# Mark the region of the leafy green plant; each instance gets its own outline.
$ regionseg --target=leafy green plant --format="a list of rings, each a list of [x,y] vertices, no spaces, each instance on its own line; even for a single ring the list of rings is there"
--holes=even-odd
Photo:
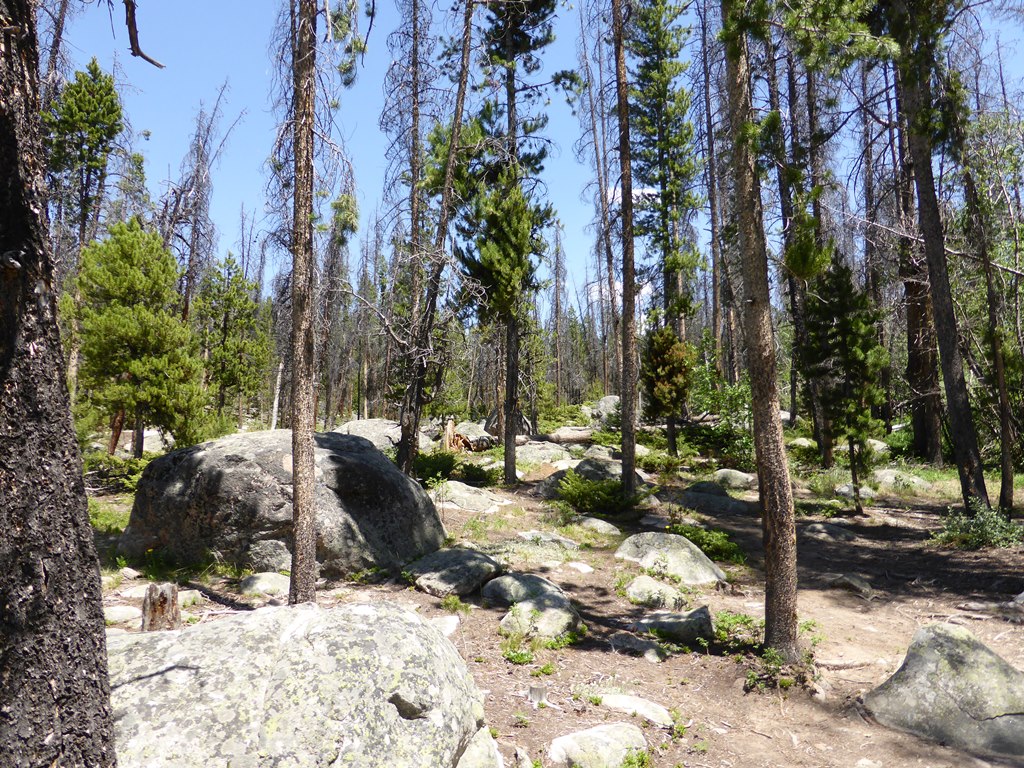
[[[615,516],[631,512],[649,494],[639,493],[629,497],[625,492],[621,480],[589,480],[569,470],[560,482],[558,490],[559,497],[580,513],[585,515],[600,514]]]
[[[942,528],[932,535],[932,539],[940,544],[960,549],[974,550],[985,548],[996,548],[1009,547],[1024,541],[1024,527],[1006,518],[1002,512],[995,508],[990,508],[979,502],[972,501],[970,512],[960,508],[950,508],[943,517]]]
[[[513,714],[513,721],[512,726],[516,728],[527,728],[529,725],[529,719],[522,713],[517,712]]]
[[[745,553],[735,542],[731,541],[729,534],[724,531],[712,529],[706,529],[698,526],[685,524],[674,524],[667,527],[668,532],[684,536],[700,549],[712,560],[732,563],[743,565],[746,561]]]
[[[727,652],[739,652],[751,650],[759,645],[763,634],[764,622],[746,614],[724,610],[715,614],[713,623],[716,642]]]
[[[549,662],[531,671],[531,676],[538,677],[548,675],[553,675],[557,669],[553,663]]]
[[[120,492],[134,493],[145,467],[160,454],[146,452],[142,458],[124,458],[101,451],[90,451],[83,455],[83,471],[90,485],[99,485],[106,491],[115,493]]]
[[[441,599],[440,604],[441,608],[454,614],[460,614],[468,615],[471,611],[471,606],[463,602],[459,596],[454,594],[449,594]]]
[[[480,486],[491,486],[496,485],[500,482],[501,470],[497,467],[485,468],[480,465],[470,461],[462,461],[459,465],[456,474],[457,478],[469,485]]]
[[[645,749],[640,750],[634,749],[628,752],[624,758],[622,764],[622,768],[650,768],[650,753]]]
[[[580,625],[580,627],[576,630],[566,632],[554,638],[548,639],[544,644],[545,647],[552,650],[559,650],[569,646],[577,644],[583,640],[587,633],[587,629],[585,625]]]
[[[459,460],[456,454],[441,450],[426,452],[418,452],[414,462],[414,472],[416,477],[421,479],[424,483],[434,478],[440,478],[444,480],[451,479],[454,472],[459,465]]]

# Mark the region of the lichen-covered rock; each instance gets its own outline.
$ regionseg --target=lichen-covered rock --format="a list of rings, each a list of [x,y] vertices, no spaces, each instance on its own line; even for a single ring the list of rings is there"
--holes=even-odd
[[[453,768],[483,722],[479,694],[455,647],[413,612],[390,603],[348,604],[327,610],[311,605],[263,609],[173,632],[118,635],[107,639],[119,766],[123,768],[255,768],[272,765],[300,768],[333,765],[357,765],[363,768]]]
[[[179,563],[200,563],[215,551],[223,561],[258,571],[290,569],[292,502],[291,432],[287,430],[237,434],[175,452],[152,461],[142,475],[128,527],[118,543],[121,554],[139,558],[152,548]],[[321,432],[315,436],[317,557],[324,575],[348,574],[371,567],[393,570],[440,547],[446,534],[433,504],[418,483],[402,474],[388,458],[362,437]]]
[[[626,652],[641,656],[650,663],[660,663],[668,659],[668,654],[665,650],[655,639],[648,637],[639,637],[627,632],[619,632],[612,635],[607,641],[614,652]]]
[[[238,590],[244,595],[262,595],[275,596],[288,595],[290,588],[290,577],[276,572],[264,572],[250,575],[241,580]]]
[[[645,751],[647,747],[646,740],[640,728],[635,725],[627,723],[614,723],[600,726],[556,738],[551,743],[548,750],[549,764],[558,768],[622,768],[630,753]]]
[[[756,475],[729,468],[724,468],[716,471],[713,477],[714,481],[726,488],[732,488],[742,490],[747,490],[757,487],[758,479]]]
[[[435,503],[442,506],[453,506],[466,511],[488,514],[496,513],[501,506],[511,504],[512,502],[485,488],[474,487],[458,481],[448,480],[430,494]]]
[[[605,422],[612,416],[618,412],[620,407],[620,397],[617,395],[606,395],[598,400],[593,409],[593,414],[596,419]]]
[[[664,608],[670,610],[675,610],[685,605],[685,598],[678,590],[647,575],[640,575],[631,581],[625,588],[626,596],[632,603],[651,608]]]
[[[714,563],[695,545],[682,535],[653,532],[646,532],[633,535],[626,539],[615,553],[615,558],[639,563],[644,568],[654,571],[660,575],[664,575],[679,579],[684,584],[692,586],[714,583],[727,580],[724,572]]]
[[[530,441],[516,449],[516,464],[543,464],[566,460],[572,457],[563,446],[551,442],[539,441]]]
[[[640,697],[626,694],[603,692],[599,694],[601,701],[600,706],[622,713],[633,716],[639,716],[652,723],[664,727],[670,727],[673,723],[672,717],[667,709],[663,706]]]
[[[439,597],[450,595],[466,595],[476,591],[485,583],[499,574],[502,569],[500,563],[488,555],[474,549],[455,547],[435,552],[411,564],[406,571],[413,577],[415,585],[424,592]]]
[[[481,728],[475,735],[458,763],[457,768],[504,768],[504,761],[488,728]]]
[[[611,523],[599,518],[586,516],[579,519],[576,523],[579,527],[586,529],[598,534],[606,536],[617,536],[621,535],[621,530],[616,526]]]
[[[827,523],[813,523],[806,526],[803,530],[803,537],[831,543],[843,543],[853,541],[857,539],[857,535],[848,529],[838,525]]]
[[[872,471],[871,480],[887,491],[908,492],[924,492],[930,488],[930,483],[915,475],[890,468],[885,468]]]
[[[962,627],[946,624],[936,624],[921,628],[915,633],[903,664],[890,678],[864,697],[866,707],[876,720],[884,725],[974,752],[1018,759],[1024,758],[1024,673],[1011,666]]]
[[[503,634],[545,638],[554,638],[579,629],[582,622],[570,600],[561,590],[553,592],[544,592],[536,595],[527,600],[515,604],[500,622],[500,630]]]
[[[401,427],[398,422],[386,419],[373,418],[375,419],[358,419],[347,422],[336,428],[334,432],[362,437],[370,441],[374,446],[383,451],[394,448],[399,443],[401,436]],[[433,440],[422,432],[418,436],[418,446],[422,451],[429,447]]]
[[[491,580],[484,586],[481,592],[482,597],[495,604],[506,605],[522,602],[540,594],[562,592],[558,585],[539,575],[526,573],[512,573]]]

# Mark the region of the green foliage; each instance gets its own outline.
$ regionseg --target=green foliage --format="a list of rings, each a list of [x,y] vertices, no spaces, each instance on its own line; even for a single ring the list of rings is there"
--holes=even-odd
[[[622,515],[635,509],[642,499],[642,495],[627,496],[624,492],[622,482],[618,480],[588,480],[570,469],[559,483],[558,491],[560,498],[581,514],[586,515],[600,514],[613,516]]]
[[[414,475],[425,482],[435,478],[450,480],[459,464],[459,459],[455,453],[439,450],[428,452],[418,452],[414,462]]]
[[[806,310],[808,343],[803,353],[806,374],[817,381],[823,405],[834,435],[850,443],[850,461],[856,488],[867,473],[869,458],[865,442],[880,425],[872,416],[872,407],[884,403],[885,393],[879,384],[881,370],[888,364],[888,352],[878,343],[877,326],[879,312],[871,307],[866,292],[854,286],[852,270],[840,261],[834,261],[816,284],[816,290],[809,293]]]
[[[731,541],[729,534],[724,531],[704,528],[698,526],[679,523],[667,526],[667,532],[686,537],[712,560],[743,565],[746,561],[745,553],[735,542]]]
[[[640,750],[636,749],[630,749],[625,756],[622,763],[622,768],[650,768],[651,764],[650,759],[650,753],[645,749]]]
[[[458,471],[458,476],[461,481],[471,485],[482,486],[490,486],[497,485],[501,478],[501,470],[497,467],[485,468],[478,464],[468,461],[463,461],[459,464]]]
[[[716,643],[727,653],[741,652],[749,650],[759,645],[763,636],[764,622],[745,614],[724,610],[715,614],[713,623]]]
[[[110,418],[123,411],[130,426],[137,420],[172,433],[178,446],[190,445],[199,437],[207,398],[201,384],[201,366],[192,332],[174,312],[178,271],[173,257],[163,246],[158,234],[145,231],[135,218],[127,224],[114,224],[107,239],[84,248],[78,282],[81,298],[82,359],[80,385],[85,400]]]
[[[551,401],[543,404],[539,413],[538,426],[541,433],[550,433],[562,426],[578,426],[585,427],[590,425],[590,420],[584,416],[581,405],[571,405],[565,404],[557,406]]]
[[[119,507],[104,502],[93,497],[88,497],[88,508],[90,523],[96,531],[106,534],[121,534],[127,526],[130,516],[130,508]]]
[[[233,256],[229,253],[225,260],[216,264],[205,276],[193,306],[195,329],[207,354],[205,365],[208,379],[216,390],[218,415],[222,413],[229,393],[235,398],[250,399],[258,393],[263,383],[271,359],[271,342],[267,327],[260,317],[263,307],[256,294],[256,283],[246,280]]]
[[[752,398],[749,382],[742,380],[734,386],[725,381],[717,371],[713,340],[706,330],[697,352],[697,359],[691,375],[690,402],[692,414],[712,414],[715,418],[706,422],[698,421],[682,425],[682,433],[687,442],[703,456],[715,458],[733,468],[745,470],[754,470],[754,453],[751,410]]]
[[[579,643],[583,641],[587,634],[587,626],[581,625],[578,630],[570,631],[564,633],[554,638],[547,640],[543,645],[550,650],[559,650]]]
[[[646,415],[651,418],[675,416],[681,412],[686,403],[690,382],[690,376],[695,356],[692,348],[678,337],[674,329],[669,326],[664,326],[649,333],[642,348],[640,378],[646,397],[644,401]]]
[[[80,228],[84,230],[86,222],[99,202],[98,197],[106,176],[108,160],[116,139],[123,129],[122,109],[112,76],[103,72],[94,57],[83,72],[78,71],[53,102],[51,109],[42,116],[47,141],[49,169],[55,181],[57,195],[65,198],[67,206],[73,211]]]
[[[791,233],[784,255],[784,263],[788,271],[799,280],[806,281],[816,277],[826,269],[832,259],[834,246],[830,243],[823,247],[819,246],[817,239],[819,224],[808,208],[812,201],[822,193],[820,187],[808,194],[798,188],[794,190],[793,217],[790,223]]]
[[[531,671],[531,676],[537,677],[553,675],[557,670],[554,664],[549,662]]]
[[[998,509],[989,507],[972,498],[972,505],[969,512],[961,508],[950,508],[943,518],[942,528],[932,535],[932,539],[940,544],[961,549],[974,550],[986,548],[996,548],[1011,547],[1024,541],[1024,527],[1009,519]]]
[[[106,491],[112,493],[134,493],[144,469],[159,454],[147,453],[141,458],[124,458],[99,450],[94,450],[83,453],[83,470],[89,481],[89,485],[102,487]]]
[[[468,615],[471,611],[471,606],[463,602],[459,596],[454,594],[451,594],[444,597],[440,602],[441,608],[454,614],[460,614]]]

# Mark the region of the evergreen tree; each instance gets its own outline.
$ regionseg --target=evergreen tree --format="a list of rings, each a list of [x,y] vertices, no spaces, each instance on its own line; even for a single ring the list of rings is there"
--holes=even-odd
[[[57,189],[67,193],[68,218],[76,224],[78,248],[84,247],[91,219],[98,209],[107,172],[108,159],[116,139],[123,129],[122,109],[112,76],[103,72],[94,57],[83,72],[79,70],[54,102],[51,110],[43,115],[49,152],[49,169]]]
[[[686,403],[695,356],[692,348],[678,337],[671,326],[666,325],[653,331],[648,335],[641,359],[640,378],[646,395],[645,410],[649,417],[673,418],[679,414]],[[675,431],[669,431],[669,453],[674,456],[678,455]]]
[[[198,319],[197,328],[201,336],[203,346],[208,352],[206,363],[208,378],[217,390],[217,416],[222,414],[229,393],[238,399],[239,407],[239,427],[243,418],[245,403],[257,394],[263,382],[270,360],[270,340],[265,326],[260,317],[260,306],[255,297],[255,284],[246,280],[231,253],[207,274],[196,303],[193,317]]]
[[[82,385],[87,401],[118,424],[128,417],[130,424],[155,426],[170,433],[179,445],[195,442],[201,434],[204,399],[200,383],[201,367],[191,330],[176,315],[178,268],[156,233],[145,231],[136,220],[111,226],[109,238],[89,245],[83,252],[78,284],[82,299],[81,318],[82,340]],[[143,453],[141,441],[136,442],[136,455]]]
[[[872,416],[872,407],[884,402],[885,392],[879,385],[880,373],[888,363],[888,353],[878,342],[877,333],[878,311],[871,306],[867,293],[854,285],[851,268],[835,259],[807,298],[808,343],[804,359],[807,375],[818,381],[823,405],[834,436],[847,440],[857,514],[863,513],[859,489],[868,468],[867,440],[881,423]]]

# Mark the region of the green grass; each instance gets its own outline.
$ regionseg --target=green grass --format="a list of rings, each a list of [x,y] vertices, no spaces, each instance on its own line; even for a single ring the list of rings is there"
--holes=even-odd
[[[88,501],[88,510],[90,522],[93,528],[100,533],[111,535],[115,534],[120,535],[127,526],[130,516],[131,504],[112,504],[89,496]]]
[[[730,539],[729,534],[724,531],[713,529],[707,529],[692,525],[684,524],[674,524],[667,527],[668,532],[686,537],[712,560],[723,562],[729,562],[743,566],[746,562],[746,556],[742,549]]]

